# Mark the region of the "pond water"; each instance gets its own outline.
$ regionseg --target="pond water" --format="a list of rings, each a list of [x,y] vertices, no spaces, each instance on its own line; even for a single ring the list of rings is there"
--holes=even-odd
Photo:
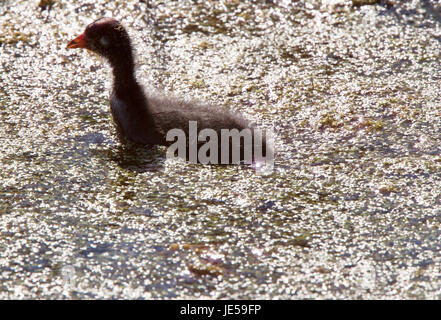
[[[99,1],[1,1],[0,11],[0,299],[38,299],[140,298],[145,299],[324,299],[441,299],[441,149],[440,94],[441,6],[435,1],[365,1],[236,1]],[[109,111],[110,70],[106,62],[87,51],[66,49],[67,42],[82,32],[87,24],[102,16],[116,17],[127,29],[135,46],[138,77],[146,88],[174,96],[208,102],[241,113],[262,128],[274,129],[276,154],[274,170],[264,175],[244,166],[210,166],[168,161],[162,147],[127,149],[119,144]]]

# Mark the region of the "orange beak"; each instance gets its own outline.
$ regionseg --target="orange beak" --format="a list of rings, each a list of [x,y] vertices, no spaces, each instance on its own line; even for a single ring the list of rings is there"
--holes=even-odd
[[[71,49],[76,48],[87,48],[87,45],[85,33],[83,33],[77,37],[69,42],[67,45],[67,48]]]

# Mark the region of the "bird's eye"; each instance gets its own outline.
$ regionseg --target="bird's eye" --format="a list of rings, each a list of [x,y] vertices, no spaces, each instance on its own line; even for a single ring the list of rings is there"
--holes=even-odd
[[[109,39],[106,37],[104,36],[99,39],[99,43],[104,47],[108,47],[110,43]]]

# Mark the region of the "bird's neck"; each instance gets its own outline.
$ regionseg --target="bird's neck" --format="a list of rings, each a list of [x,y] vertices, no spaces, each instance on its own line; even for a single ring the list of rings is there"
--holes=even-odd
[[[125,92],[130,91],[129,89],[136,87],[137,84],[134,71],[134,66],[133,59],[127,59],[119,58],[118,60],[114,60],[110,59],[110,64],[111,62],[114,81],[114,88],[116,92]]]

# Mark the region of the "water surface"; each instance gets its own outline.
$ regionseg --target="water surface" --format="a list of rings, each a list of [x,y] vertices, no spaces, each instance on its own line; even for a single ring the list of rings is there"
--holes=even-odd
[[[145,299],[194,298],[233,299],[374,298],[441,299],[441,216],[440,77],[441,6],[435,1],[410,1],[403,3],[353,6],[351,1],[102,1],[1,1],[0,13],[0,299],[36,299],[141,298]],[[107,103],[112,78],[105,62],[87,51],[65,49],[67,42],[83,31],[85,26],[100,16],[114,16],[126,26],[136,48],[137,74],[147,88],[160,90],[169,95],[205,101],[242,113],[263,128],[275,128],[277,153],[274,171],[268,175],[256,174],[253,170],[236,166],[206,166],[166,161],[164,148],[126,150],[118,143]]]

